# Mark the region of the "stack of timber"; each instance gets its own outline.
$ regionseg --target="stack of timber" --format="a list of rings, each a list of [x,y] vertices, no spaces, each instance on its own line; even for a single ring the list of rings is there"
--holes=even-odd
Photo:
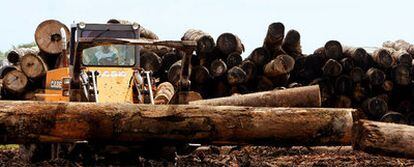
[[[61,28],[65,29],[66,36],[70,36],[70,33],[67,27],[62,23],[56,20],[47,20],[39,24],[35,32],[35,40],[38,47],[28,48],[18,48],[11,51],[7,54],[7,58],[11,65],[2,67],[0,70],[0,78],[2,78],[2,84],[1,95],[2,99],[34,100],[36,93],[41,93],[45,87],[46,71],[57,68],[59,65],[59,58],[62,53],[62,39]]]

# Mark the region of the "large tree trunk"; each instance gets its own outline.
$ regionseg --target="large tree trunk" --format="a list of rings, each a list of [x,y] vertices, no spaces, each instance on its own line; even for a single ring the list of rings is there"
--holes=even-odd
[[[414,126],[402,125],[403,124],[385,123],[377,122],[365,120],[360,120],[357,125],[354,126],[353,131],[353,147],[354,149],[376,154],[380,154],[393,156],[397,156],[409,158],[414,158]]]
[[[35,40],[40,50],[41,50],[50,54],[58,54],[62,52],[62,38],[63,34],[61,34],[61,28],[63,28],[66,34],[67,41],[68,39],[69,41],[70,34],[69,29],[62,23],[56,20],[47,20],[38,25],[38,26],[35,32]]]
[[[242,95],[226,97],[205,100],[193,101],[189,104],[198,105],[214,105],[221,106],[219,105],[240,106],[268,107],[321,107],[321,97],[320,93],[319,86],[310,86],[294,88],[282,90],[277,90],[264,92],[260,92]]]
[[[82,140],[86,140],[90,142],[111,143],[118,143],[123,142],[169,144],[185,142],[222,145],[232,144],[241,145],[247,144],[284,146],[301,145],[350,145],[353,119],[352,115],[353,109],[301,108],[268,108],[221,106],[173,105],[146,105],[95,103],[56,103],[34,102],[0,102],[0,127],[2,131],[0,135],[0,143],[53,142],[68,142]]]

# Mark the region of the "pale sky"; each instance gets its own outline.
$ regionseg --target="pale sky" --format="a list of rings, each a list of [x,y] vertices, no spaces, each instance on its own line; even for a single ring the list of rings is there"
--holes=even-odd
[[[57,19],[69,26],[71,23],[82,21],[86,22],[103,23],[112,18],[124,19],[138,22],[143,26],[153,31],[162,39],[175,39],[179,40],[186,30],[192,28],[200,29],[211,34],[216,39],[221,33],[228,32],[234,33],[240,37],[246,48],[245,57],[254,49],[262,45],[265,34],[267,30],[267,26],[273,22],[281,22],[285,25],[286,33],[290,29],[295,29],[301,32],[303,53],[309,53],[321,46],[328,40],[335,39],[346,45],[357,46],[380,46],[383,41],[389,40],[404,39],[414,44],[414,18],[413,11],[414,1],[404,0],[383,1],[375,0],[346,0],[342,1],[326,0],[301,1],[297,0],[274,1],[266,0],[169,0],[162,1],[150,0],[119,0],[115,1],[103,0],[38,0],[34,1],[22,0],[3,0],[0,12],[1,27],[0,34],[0,51],[7,51],[11,46],[34,41],[34,32],[38,24],[45,19]]]

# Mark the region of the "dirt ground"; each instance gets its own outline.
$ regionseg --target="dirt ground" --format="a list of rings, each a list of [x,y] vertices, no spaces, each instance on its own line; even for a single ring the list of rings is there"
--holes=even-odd
[[[357,151],[353,151],[351,147],[313,147],[309,148],[301,147],[286,148],[268,147],[249,146],[245,147],[236,147],[226,146],[224,147],[201,147],[191,154],[183,156],[178,156],[175,163],[152,160],[146,160],[142,158],[137,158],[139,164],[133,166],[203,166],[207,167],[214,166],[271,166],[359,166],[414,166],[414,159],[393,158],[384,156],[372,155]],[[71,162],[67,160],[59,159],[32,164],[28,162],[23,161],[20,156],[17,148],[13,147],[9,148],[1,148],[0,155],[0,166],[8,167],[13,166],[83,166],[81,162]],[[98,166],[121,166],[112,164],[98,164]]]

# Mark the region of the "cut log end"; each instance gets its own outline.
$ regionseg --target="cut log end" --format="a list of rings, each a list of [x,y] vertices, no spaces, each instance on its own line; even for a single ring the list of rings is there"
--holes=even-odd
[[[240,40],[236,35],[229,33],[224,33],[220,35],[217,40],[217,46],[220,51],[224,54],[227,55],[234,52],[242,53],[244,50],[244,48]]]
[[[214,60],[211,64],[210,68],[210,72],[213,77],[217,77],[222,76],[227,72],[227,66],[225,62],[220,59],[218,59]]]
[[[264,73],[266,76],[273,77],[281,75],[286,74],[293,70],[295,62],[295,60],[291,57],[287,55],[279,55],[273,60],[267,64],[266,65],[264,69]]]
[[[44,61],[40,56],[32,54],[27,54],[21,58],[21,69],[29,78],[36,79],[40,78],[46,75],[48,68]]]
[[[26,87],[27,87],[28,81],[28,79],[24,73],[16,69],[15,69],[7,72],[4,76],[2,81],[2,85],[4,89],[11,93],[17,94],[18,95],[24,92]]]
[[[43,22],[37,27],[37,28],[35,32],[35,40],[38,46],[41,50],[51,54],[58,54],[62,52],[62,39],[61,28],[63,28],[66,34],[67,39],[70,35],[69,29],[62,23],[56,20],[47,20]]]
[[[343,51],[341,43],[337,41],[333,40],[331,40],[326,43],[324,47],[325,49],[325,53],[327,57],[327,58],[336,60],[338,61],[342,59],[343,57]]]

